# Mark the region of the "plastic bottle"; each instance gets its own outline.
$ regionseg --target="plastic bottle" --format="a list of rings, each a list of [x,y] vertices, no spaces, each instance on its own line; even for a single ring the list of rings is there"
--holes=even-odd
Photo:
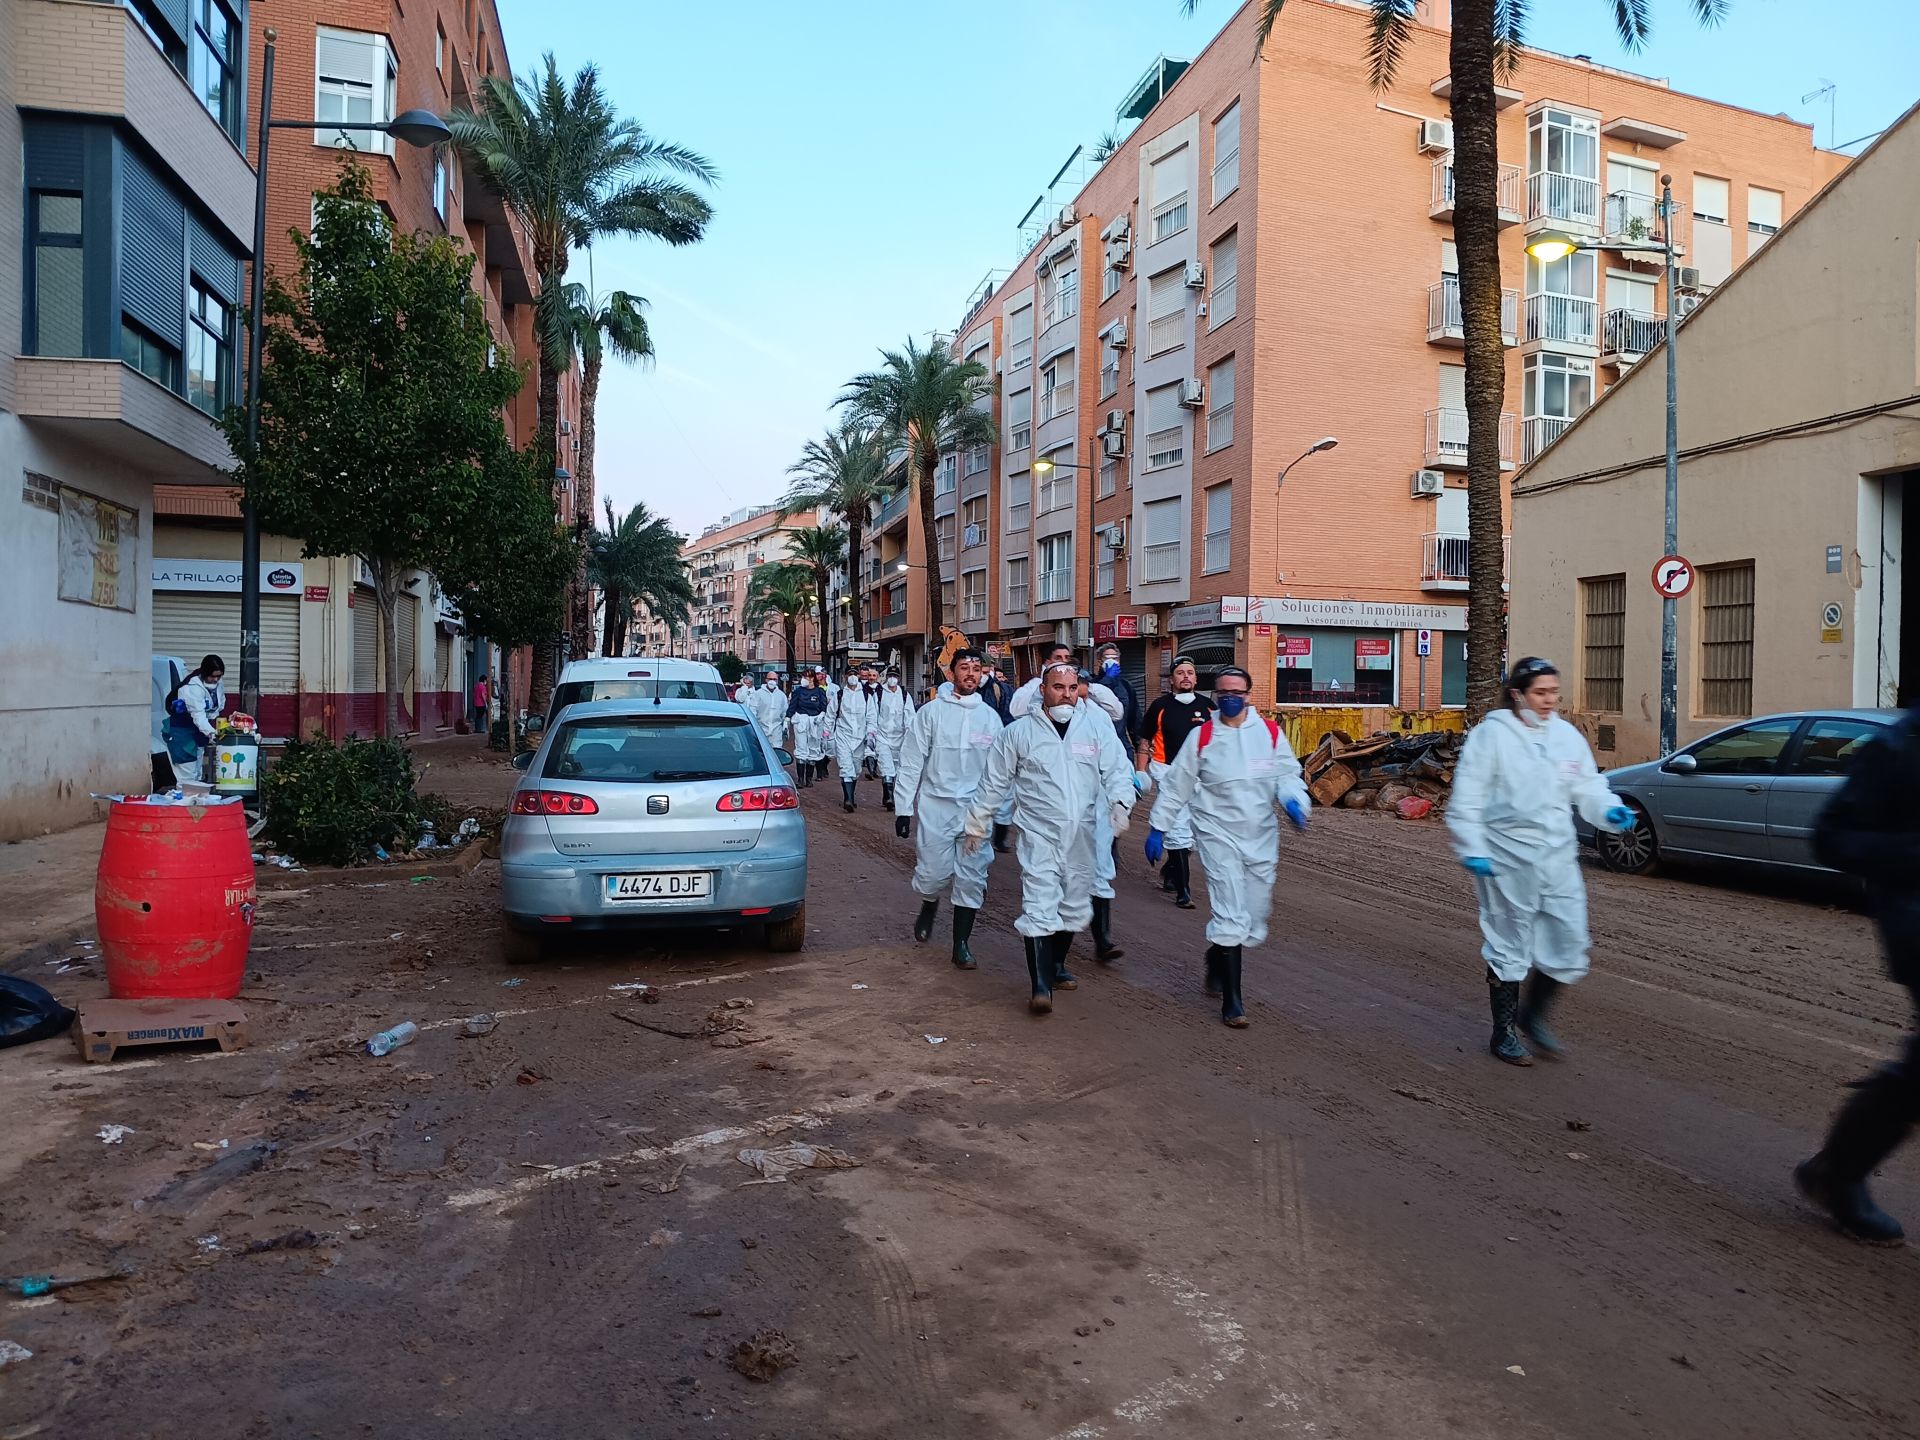
[[[409,1020],[377,1034],[370,1039],[367,1046],[369,1053],[377,1057],[384,1056],[394,1050],[410,1043],[419,1035],[418,1026]]]
[[[421,833],[416,845],[416,849],[430,849],[438,847],[435,827],[432,821],[422,822]]]

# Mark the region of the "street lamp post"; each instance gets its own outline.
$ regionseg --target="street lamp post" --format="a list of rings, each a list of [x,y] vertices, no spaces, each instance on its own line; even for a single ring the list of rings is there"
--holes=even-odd
[[[1602,243],[1582,240],[1557,232],[1545,232],[1526,247],[1529,254],[1543,261],[1556,260],[1576,251],[1612,250],[1662,255],[1665,267],[1668,311],[1665,339],[1665,422],[1663,555],[1677,554],[1678,452],[1677,423],[1677,330],[1679,322],[1671,174],[1662,174],[1660,210],[1663,229],[1660,245]],[[1677,746],[1677,600],[1664,595],[1662,601],[1659,741],[1661,756],[1671,754]]]
[[[1087,488],[1089,602],[1088,607],[1089,636],[1088,646],[1093,647],[1094,614],[1097,589],[1098,546],[1094,518],[1098,466],[1097,438],[1089,437],[1087,463],[1057,462],[1043,457],[1034,460],[1030,468],[1034,474],[1043,475],[1055,469],[1084,472],[1088,475]]]
[[[257,147],[256,184],[245,410],[247,444],[250,457],[258,449],[260,377],[264,329],[264,283],[269,137],[275,128],[386,133],[415,147],[429,147],[449,142],[452,133],[440,117],[425,109],[409,109],[387,122],[328,122],[271,118],[277,31],[266,30]],[[242,489],[241,640],[239,673],[240,709],[257,716],[260,698],[260,531],[257,510],[249,493]]]

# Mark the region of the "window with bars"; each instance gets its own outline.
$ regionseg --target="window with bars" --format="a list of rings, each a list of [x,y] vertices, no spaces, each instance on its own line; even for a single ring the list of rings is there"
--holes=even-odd
[[[1071,603],[1073,599],[1073,538],[1070,533],[1042,538],[1039,545],[1039,586],[1036,598],[1038,603]]]
[[[955,547],[955,517],[951,515],[938,517],[935,522],[938,559],[943,562],[953,559]]]
[[[1184,425],[1179,399],[1180,386],[1176,383],[1148,391],[1147,399],[1147,432],[1145,469],[1154,470],[1174,466],[1184,462]]]
[[[983,494],[966,500],[962,507],[962,523],[967,531],[983,531],[987,520],[987,498]],[[963,543],[968,545],[982,543],[984,539],[984,533],[979,538],[966,539]]]
[[[1155,356],[1182,348],[1185,338],[1185,277],[1183,267],[1175,267],[1149,279],[1147,355]]]
[[[1106,351],[1100,375],[1100,397],[1103,401],[1117,395],[1119,380],[1119,355],[1110,348]]]
[[[1075,478],[1079,472],[1070,468],[1071,447],[1064,447],[1055,451],[1048,457],[1053,463],[1042,472],[1039,499],[1039,513],[1044,515],[1060,509],[1071,508],[1074,502]]]
[[[1073,317],[1077,312],[1078,272],[1077,265],[1067,265],[1051,271],[1044,281],[1044,311],[1042,319],[1043,328]]]
[[[1025,556],[1006,560],[1006,589],[1005,610],[1012,614],[1025,614],[1029,607],[1029,560]]]
[[[1742,717],[1752,713],[1752,690],[1755,580],[1754,563],[1748,561],[1704,568],[1701,573],[1702,589],[1701,616],[1701,713],[1710,716]]]
[[[1029,471],[1021,471],[1008,478],[1007,489],[1009,499],[1008,512],[1008,529],[1011,534],[1027,530],[1029,526],[1031,489],[1031,476]]]
[[[1234,407],[1235,361],[1231,355],[1209,368],[1206,395],[1208,405],[1207,420],[1207,450],[1211,452],[1232,444],[1234,436]]]
[[[1152,198],[1149,243],[1157,243],[1184,231],[1188,225],[1188,204],[1187,181],[1188,149],[1185,145],[1151,163],[1150,171],[1150,191]]]
[[[1068,351],[1047,363],[1042,369],[1041,398],[1041,419],[1045,421],[1072,412],[1075,404],[1075,352]]]
[[[1109,498],[1117,492],[1118,484],[1119,461],[1116,457],[1104,456],[1100,461],[1098,473],[1098,493],[1100,498]]]
[[[1217,204],[1237,189],[1239,181],[1240,127],[1240,106],[1237,100],[1213,123],[1213,138],[1212,203]]]
[[[1237,305],[1237,229],[1226,233],[1211,248],[1211,290],[1208,311],[1208,329],[1215,328],[1235,316]]]
[[[1581,579],[1583,635],[1582,709],[1604,713],[1623,713],[1624,640],[1626,591],[1626,576],[1621,574]]]
[[[987,470],[989,461],[989,451],[987,446],[981,445],[968,448],[966,453],[965,474],[970,477]]]
[[[1203,573],[1216,573],[1230,568],[1232,552],[1232,486],[1229,482],[1211,487],[1205,491],[1205,522],[1203,560]]]
[[[1031,443],[1031,434],[1033,403],[1033,394],[1031,387],[1010,393],[1007,402],[1006,424],[1008,435],[1007,445],[1010,450],[1019,451],[1028,449]]]
[[[1109,596],[1115,593],[1117,560],[1116,553],[1104,545],[1100,543],[1096,566],[1095,589],[1096,596]],[[1100,540],[1096,534],[1096,544]]]
[[[957,484],[957,456],[949,452],[941,458],[936,473],[935,495],[942,495],[953,492]]]

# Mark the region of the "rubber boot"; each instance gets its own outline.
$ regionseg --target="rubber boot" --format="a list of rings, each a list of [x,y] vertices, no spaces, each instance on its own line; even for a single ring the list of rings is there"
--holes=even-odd
[[[915,941],[925,943],[930,939],[940,903],[937,898],[923,899],[912,930]]]
[[[1821,1152],[1795,1169],[1797,1186],[1810,1201],[1827,1211],[1843,1234],[1864,1243],[1892,1246],[1904,1241],[1903,1227],[1872,1200],[1866,1177],[1904,1140],[1910,1128],[1911,1081],[1884,1070],[1867,1080],[1839,1112]]]
[[[1204,994],[1213,998],[1221,998],[1223,991],[1221,971],[1224,948],[1210,943],[1205,954]]]
[[[1073,932],[1062,931],[1054,933],[1051,939],[1052,973],[1051,984],[1054,989],[1070,991],[1078,989],[1078,980],[1066,969],[1066,961],[1074,936]]]
[[[992,829],[992,845],[995,852],[1002,854],[1008,853],[1010,848],[1008,841],[1011,826],[996,823]]]
[[[1175,893],[1178,869],[1175,857],[1176,852],[1168,852],[1163,858],[1160,868],[1160,887],[1163,892],[1170,895]]]
[[[855,795],[855,781],[843,778],[841,784],[843,795],[843,812],[854,812],[857,807]]]
[[[1175,902],[1178,907],[1184,909],[1194,909],[1195,905],[1190,893],[1191,877],[1191,850],[1181,850],[1168,853],[1168,862],[1177,862],[1175,886]]]
[[[1554,1002],[1565,985],[1536,970],[1530,974],[1523,988],[1517,1016],[1518,1027],[1540,1055],[1553,1059],[1561,1058],[1562,1048],[1547,1022]]]
[[[1032,991],[1029,1003],[1030,1013],[1041,1015],[1050,1013],[1052,1008],[1052,936],[1031,937],[1023,937]]]
[[[894,808],[894,781],[890,779],[883,779],[882,784],[883,789],[882,804],[885,811],[892,812]]]
[[[796,772],[797,784],[799,788],[809,788],[812,783],[812,773],[813,767],[811,762],[799,761],[796,764]]]
[[[1502,981],[1489,970],[1488,981],[1493,1027],[1489,1045],[1489,1052],[1498,1059],[1517,1066],[1530,1066],[1533,1062],[1532,1056],[1521,1043],[1516,1033],[1516,1019],[1519,1002],[1520,983]]]
[[[1249,1022],[1244,1012],[1242,993],[1242,967],[1243,951],[1241,945],[1219,947],[1221,956],[1219,969],[1222,983],[1222,1020],[1228,1026],[1234,1028],[1246,1028]]]
[[[969,942],[977,913],[976,909],[954,905],[953,910],[952,943],[952,961],[955,966],[963,970],[972,970],[977,967],[970,951]]]
[[[1091,930],[1094,942],[1096,959],[1103,965],[1123,957],[1125,951],[1111,942],[1111,898],[1094,897],[1092,901]]]

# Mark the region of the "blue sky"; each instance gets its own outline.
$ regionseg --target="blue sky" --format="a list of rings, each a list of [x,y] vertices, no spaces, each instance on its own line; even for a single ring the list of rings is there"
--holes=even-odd
[[[641,500],[690,534],[736,508],[773,499],[803,442],[823,429],[845,377],[871,366],[880,347],[953,324],[983,275],[1016,262],[1016,222],[1071,150],[1109,128],[1118,101],[1158,53],[1193,57],[1238,9],[1230,0],[1205,0],[1191,19],[1176,0],[976,0],[956,6],[921,0],[727,0],[676,6],[650,0],[499,0],[503,29],[519,73],[552,49],[566,72],[595,61],[618,107],[658,136],[699,149],[722,171],[708,239],[684,251],[642,242],[605,242],[594,253],[594,283],[648,296],[659,363],[650,371],[608,369],[599,410],[598,487],[622,507]],[[1655,40],[1640,56],[1618,49],[1606,0],[1549,0],[1536,4],[1529,37],[1538,46],[1669,79],[1677,89],[1817,122],[1817,142],[1846,141],[1886,125],[1919,96],[1920,4],[1904,0],[1734,0],[1728,24],[1706,33],[1693,22],[1688,0],[1654,0]],[[1837,137],[1829,134],[1827,102],[1800,103],[1825,81],[1837,82]]]

